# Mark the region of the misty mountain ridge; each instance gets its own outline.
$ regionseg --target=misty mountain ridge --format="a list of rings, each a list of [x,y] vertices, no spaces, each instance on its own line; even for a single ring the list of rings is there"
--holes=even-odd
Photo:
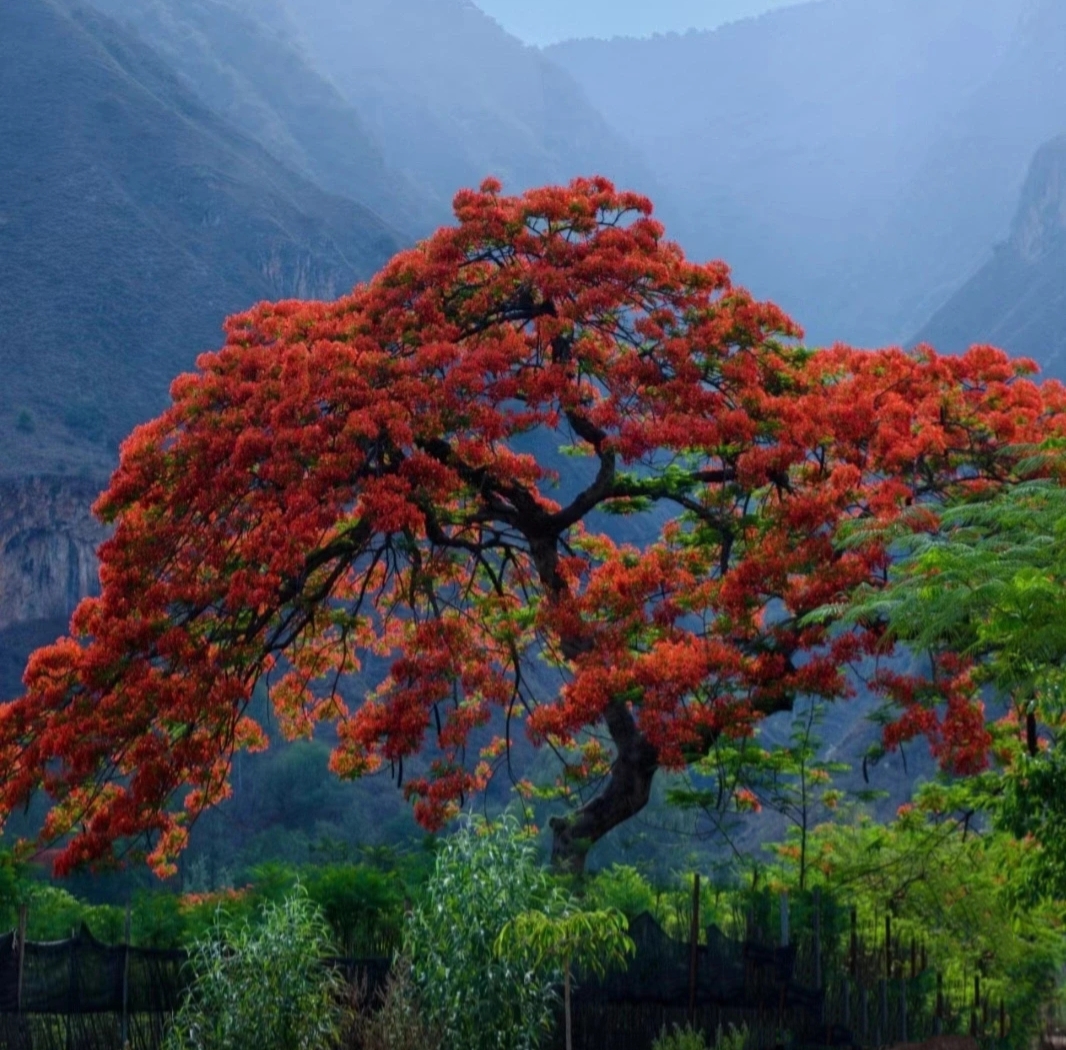
[[[1046,374],[1066,380],[1066,134],[1047,143],[1035,156],[1022,191],[1009,238],[995,248],[992,258],[953,296],[914,337],[914,342],[929,342],[944,352],[960,352],[973,343],[988,343],[1006,348],[1013,354],[1036,359]]]
[[[329,80],[311,65],[283,8],[265,2],[254,6],[249,0],[88,0],[94,7],[120,22],[156,50],[200,101],[257,141],[285,166],[295,168],[329,192],[347,197],[370,208],[410,236],[427,232],[434,220],[427,203],[400,174],[386,167],[380,145],[360,115]]]
[[[0,136],[6,147],[0,178],[0,363],[6,380],[0,393],[0,427],[7,452],[0,467],[2,475],[85,473],[102,479],[113,464],[118,443],[135,425],[163,409],[173,376],[191,367],[198,352],[219,346],[223,318],[262,299],[338,296],[379,267],[402,243],[402,237],[365,207],[327,193],[286,167],[191,96],[153,52],[102,15],[55,0],[24,0],[0,7]]]
[[[252,6],[284,4],[305,52],[360,113],[381,144],[387,165],[403,174],[435,203],[442,221],[450,221],[450,202],[458,188],[478,185],[489,174],[499,178],[509,194],[547,183],[565,183],[577,175],[603,174],[620,184],[655,195],[655,177],[636,149],[608,124],[572,76],[544,55],[511,36],[469,0],[275,0],[243,0]]]
[[[1051,0],[817,0],[709,31],[637,40],[572,42],[545,51],[571,72],[611,123],[642,151],[668,192],[664,213],[672,232],[695,257],[724,257],[744,285],[779,303],[804,325],[813,344],[842,340],[859,345],[888,345],[910,336],[985,260],[992,244],[1004,238],[1029,161],[1040,144],[1066,128],[1065,5]]]

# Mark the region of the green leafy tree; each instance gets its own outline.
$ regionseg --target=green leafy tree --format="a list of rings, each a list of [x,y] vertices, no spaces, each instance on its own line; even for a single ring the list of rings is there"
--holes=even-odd
[[[727,811],[754,812],[768,810],[781,814],[790,825],[791,836],[796,840],[799,889],[806,889],[808,874],[808,848],[810,833],[818,821],[834,812],[846,795],[833,779],[850,770],[849,764],[822,757],[823,742],[817,731],[824,718],[824,705],[812,697],[794,713],[787,743],[762,747],[763,732],[757,727],[751,735],[738,738],[720,737],[706,757],[696,764],[695,771],[710,780],[710,788],[689,783],[668,790],[667,799],[681,808],[699,810],[709,817],[716,830],[729,837],[730,830],[724,821]]]
[[[968,986],[974,972],[980,973],[982,987],[993,1002],[1002,998],[1012,1019],[1012,1047],[1027,1047],[1044,1004],[1053,996],[1058,969],[1066,959],[1066,940],[1063,936],[1066,907],[1052,899],[1032,900],[1020,889],[1038,858],[1039,848],[1033,840],[1020,840],[1003,832],[977,828],[972,785],[966,781],[955,784],[931,783],[919,788],[913,804],[902,806],[898,818],[884,825],[865,817],[851,823],[829,822],[819,825],[811,834],[811,879],[831,900],[848,901],[857,908],[860,929],[881,930],[885,913],[892,915],[894,936],[907,945],[913,937],[927,946],[929,965],[944,974],[948,987]],[[777,866],[769,872],[769,884],[796,885],[796,854],[781,850]]]
[[[985,745],[998,757],[999,769],[981,779],[982,805],[990,811],[998,826],[1020,836],[1033,835],[1043,847],[1039,891],[1066,898],[1066,568],[1066,488],[1052,480],[1028,481],[947,507],[933,520],[926,512],[902,528],[894,527],[897,557],[884,590],[864,592],[847,614],[846,621],[883,624],[891,641],[900,641],[931,658],[932,674],[923,679],[883,676],[890,696],[908,708],[896,734],[899,741],[923,731],[942,748],[950,745],[948,727],[954,705],[981,692],[1005,707],[1005,717],[990,725]],[[1061,472],[1063,461],[1047,451],[1022,464],[1023,469]],[[869,530],[864,527],[853,538],[864,543]]]

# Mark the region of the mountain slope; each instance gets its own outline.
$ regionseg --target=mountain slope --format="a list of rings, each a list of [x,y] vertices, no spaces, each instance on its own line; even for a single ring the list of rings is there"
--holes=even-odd
[[[575,77],[607,118],[653,161],[656,174],[683,207],[670,214],[671,229],[694,255],[726,258],[756,294],[777,300],[806,326],[812,339],[880,343],[907,336],[971,270],[1001,218],[996,200],[1011,201],[1018,185],[996,188],[985,214],[976,214],[970,182],[988,192],[1000,157],[975,157],[960,166],[944,153],[950,142],[967,142],[982,116],[974,99],[999,75],[1013,77],[1016,27],[1030,0],[819,0],[711,31],[644,40],[576,41],[545,50]],[[940,239],[941,218],[959,199],[974,226]],[[1026,163],[1040,139],[1020,152],[1011,144],[1007,163]]]
[[[916,337],[916,341],[929,342],[946,351],[959,351],[974,343],[992,343],[1014,354],[1034,358],[1048,374],[1066,380],[1066,136],[1059,136],[1038,151],[1029,170],[1008,240],[996,248],[993,256],[931,319]]]
[[[354,107],[314,68],[293,41],[293,33],[282,12],[264,7],[261,18],[242,0],[88,0],[97,8],[131,29],[156,50],[179,75],[184,85],[207,105],[257,141],[283,163],[302,172],[325,189],[365,204],[394,225],[413,234],[425,234],[431,222],[425,203],[399,175],[386,169],[379,144]]]
[[[533,49],[512,38],[468,0],[287,0],[290,16],[312,58],[362,114],[382,144],[387,165],[403,172],[424,193],[434,196],[441,219],[450,216],[450,201],[458,188],[479,184],[489,174],[499,177],[509,193],[548,182],[565,182],[577,175],[602,174],[628,186],[653,193],[652,179],[637,150],[625,142],[589,103],[574,79]],[[269,11],[277,0],[248,0]]]
[[[5,449],[0,476],[80,472],[102,478],[114,462],[118,442],[139,422],[162,409],[171,378],[191,366],[198,352],[219,345],[222,318],[263,298],[336,296],[378,267],[399,245],[399,236],[368,209],[318,190],[202,106],[168,71],[154,53],[104,17],[51,0],[21,0],[0,6],[0,136],[6,154],[0,173],[0,366],[0,439]]]

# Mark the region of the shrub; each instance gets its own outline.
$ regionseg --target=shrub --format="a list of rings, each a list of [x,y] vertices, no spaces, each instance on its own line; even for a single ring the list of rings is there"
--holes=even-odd
[[[653,1050],[708,1050],[702,1031],[689,1026],[683,1028],[675,1024],[672,1031],[667,1031],[665,1025],[660,1035],[653,1041]]]
[[[493,948],[504,926],[518,915],[544,904],[550,898],[550,879],[537,863],[534,847],[511,819],[491,825],[471,820],[443,843],[422,899],[405,922],[404,949],[411,959],[413,976],[427,1020],[441,1035],[445,1046],[473,1050],[533,1050],[551,1030],[559,973],[535,972],[527,951],[497,955]]]
[[[653,1043],[653,1050],[709,1050],[702,1031],[689,1026],[682,1028],[675,1024],[673,1030],[669,1032],[664,1028],[660,1035]],[[718,1025],[713,1050],[744,1050],[748,1039],[748,1030],[746,1025],[736,1026],[730,1024],[726,1027]]]
[[[367,995],[365,982],[354,989],[352,1005],[344,1026],[342,1045],[345,1050],[440,1050],[441,1040],[439,1035],[424,1018],[418,994],[412,979],[410,961],[400,955],[395,961],[377,1003],[372,1003]]]
[[[166,1050],[334,1050],[340,1035],[343,979],[322,963],[331,948],[328,926],[301,889],[280,904],[266,903],[258,921],[224,922],[220,916],[209,934],[195,942],[189,962],[195,980],[166,1037]]]

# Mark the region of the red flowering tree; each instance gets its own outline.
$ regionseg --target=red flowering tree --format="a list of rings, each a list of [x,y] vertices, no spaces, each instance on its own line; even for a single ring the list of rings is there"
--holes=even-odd
[[[101,550],[102,594],[79,605],[69,636],[31,657],[24,696],[0,710],[0,815],[42,789],[54,800],[43,834],[65,843],[58,868],[108,856],[116,842],[151,836],[153,865],[165,872],[185,842],[189,818],[224,797],[234,749],[264,747],[264,733],[246,714],[254,685],[266,678],[278,720],[289,735],[308,734],[320,720],[337,724],[334,771],[353,777],[435,748],[432,766],[404,786],[425,826],[439,827],[468,793],[482,788],[507,741],[474,748],[497,708],[510,734],[521,721],[533,742],[585,749],[581,768],[606,773],[601,789],[577,810],[553,820],[555,861],[579,869],[590,845],[645,806],[656,771],[692,762],[722,733],[740,734],[799,695],[847,696],[847,666],[874,644],[864,630],[801,623],[805,615],[884,575],[887,555],[879,545],[836,549],[837,527],[862,514],[887,520],[917,500],[1006,477],[1001,448],[1063,429],[1064,390],[1023,378],[1032,369],[986,347],[961,357],[798,348],[799,329],[778,309],[731,285],[724,264],[695,265],[664,237],[647,200],[594,178],[505,198],[494,181],[456,196],[457,223],[395,258],[370,282],[339,301],[266,303],[228,321],[226,345],[172,385],[173,407],[132,434],[96,511],[116,528]],[[977,763],[988,743],[979,711],[963,703],[927,726],[947,763]],[[370,653],[388,660],[389,673],[373,692],[353,699],[343,683]],[[603,510],[626,511],[624,544],[605,531]],[[560,478],[552,468],[561,444],[573,454]],[[610,735],[610,750],[586,735],[596,727]]]

